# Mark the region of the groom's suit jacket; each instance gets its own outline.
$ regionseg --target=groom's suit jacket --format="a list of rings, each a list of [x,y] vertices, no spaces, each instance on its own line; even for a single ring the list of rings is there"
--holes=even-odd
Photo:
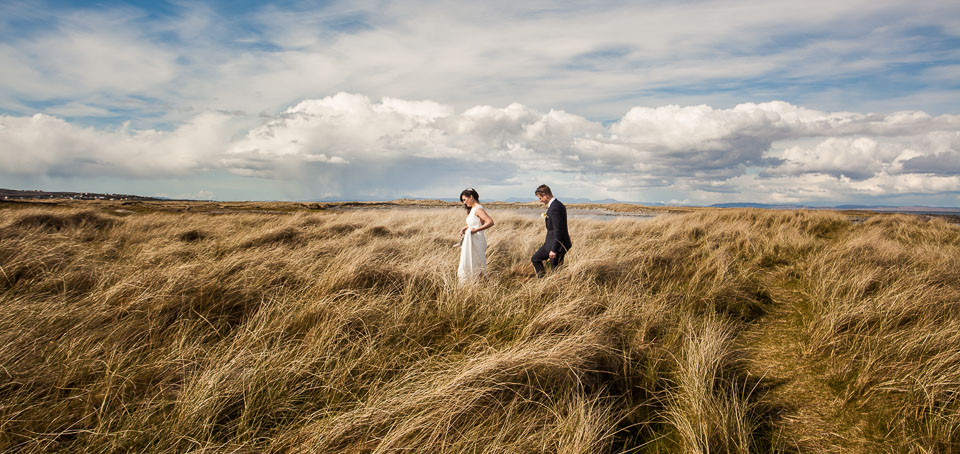
[[[558,254],[565,254],[572,246],[567,227],[567,215],[565,206],[558,200],[554,199],[547,210],[545,222],[547,231],[545,245],[552,251]]]

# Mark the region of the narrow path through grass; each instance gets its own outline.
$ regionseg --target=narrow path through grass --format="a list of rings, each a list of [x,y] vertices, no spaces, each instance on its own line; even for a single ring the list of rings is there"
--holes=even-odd
[[[868,441],[864,425],[871,418],[854,404],[845,401],[841,393],[842,385],[831,372],[831,362],[841,359],[826,357],[811,351],[805,328],[814,316],[810,302],[800,288],[801,282],[797,275],[803,270],[799,263],[776,268],[766,273],[761,280],[773,303],[766,314],[753,322],[740,334],[740,341],[746,355],[745,363],[748,374],[765,384],[765,394],[756,396],[761,405],[776,409],[775,420],[771,426],[773,446],[786,452],[875,452],[880,447]]]

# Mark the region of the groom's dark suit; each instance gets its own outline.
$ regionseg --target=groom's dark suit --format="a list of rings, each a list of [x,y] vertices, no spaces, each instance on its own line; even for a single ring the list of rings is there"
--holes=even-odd
[[[545,222],[547,231],[545,243],[531,258],[534,267],[538,276],[541,277],[544,275],[544,268],[543,261],[550,260],[551,269],[556,269],[563,264],[564,255],[571,249],[572,243],[567,228],[567,215],[565,207],[559,200],[553,199],[549,205],[546,214]],[[552,251],[556,254],[555,258],[550,259],[548,254]]]

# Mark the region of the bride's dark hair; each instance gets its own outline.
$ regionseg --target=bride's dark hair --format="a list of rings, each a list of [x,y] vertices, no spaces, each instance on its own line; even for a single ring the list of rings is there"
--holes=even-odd
[[[464,196],[472,196],[479,203],[479,196],[476,190],[472,188],[467,188],[460,193],[459,201],[463,202]],[[471,208],[464,204],[465,209],[469,212]]]

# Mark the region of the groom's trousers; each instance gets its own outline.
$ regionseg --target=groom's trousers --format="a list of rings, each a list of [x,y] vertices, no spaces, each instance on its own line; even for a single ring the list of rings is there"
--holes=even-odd
[[[549,258],[550,249],[547,245],[543,245],[532,257],[531,260],[536,271],[537,277],[544,277],[545,273],[544,264],[543,262],[549,260],[549,263],[552,270],[557,270],[563,263],[565,253],[557,253],[553,259]]]

